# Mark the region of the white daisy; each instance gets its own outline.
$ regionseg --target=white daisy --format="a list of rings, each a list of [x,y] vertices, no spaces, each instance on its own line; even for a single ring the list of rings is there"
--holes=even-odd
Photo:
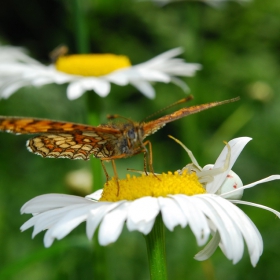
[[[167,83],[172,82],[183,88],[183,90],[187,90],[187,85],[176,76],[193,77],[196,71],[201,69],[201,65],[196,63],[186,63],[182,58],[175,58],[183,52],[182,48],[176,48],[161,54],[146,62],[132,66],[128,57],[120,55],[106,54],[95,54],[73,55],[62,56],[58,58],[55,64],[47,66],[33,59],[26,54],[23,49],[9,46],[0,46],[0,98],[7,98],[19,89],[27,85],[36,86],[41,86],[47,84],[54,83],[58,84],[69,83],[67,90],[67,95],[69,99],[75,99],[81,96],[85,92],[89,90],[95,91],[99,96],[104,97],[110,93],[110,82],[120,86],[124,86],[130,84],[135,87],[148,98],[155,98],[155,91],[151,84],[153,82],[160,82]]]
[[[248,2],[251,2],[251,0],[152,0],[152,2],[154,2],[159,5],[163,6],[174,2],[203,2],[211,6],[219,8],[217,7],[219,7],[226,2],[238,2],[241,4]],[[141,2],[146,0],[139,0]]]
[[[21,227],[22,231],[34,226],[33,237],[41,231],[47,230],[44,239],[45,247],[50,247],[55,239],[61,239],[81,223],[86,221],[86,232],[90,240],[99,225],[98,240],[101,245],[107,245],[117,240],[125,223],[129,231],[136,230],[146,235],[150,232],[153,227],[156,217],[161,213],[164,224],[171,231],[178,225],[185,227],[189,225],[196,238],[197,244],[201,246],[207,243],[211,233],[215,235],[206,248],[194,257],[199,260],[207,259],[216,249],[219,244],[226,257],[236,263],[241,259],[244,249],[244,239],[249,251],[251,262],[254,267],[262,253],[263,245],[261,235],[249,217],[232,203],[240,203],[263,208],[272,212],[280,218],[280,213],[268,207],[238,200],[224,199],[232,193],[223,190],[224,187],[233,187],[234,191],[240,194],[240,190],[273,180],[280,179],[280,175],[275,175],[242,187],[242,182],[236,174],[233,179],[230,170],[243,148],[251,139],[247,137],[242,137],[230,141],[217,160],[212,170],[200,168],[193,157],[193,164],[189,165],[188,170],[172,173],[157,175],[160,180],[153,175],[138,177],[128,177],[124,180],[119,180],[119,195],[117,196],[117,185],[114,180],[109,181],[104,188],[84,198],[75,196],[60,194],[49,194],[36,197],[25,204],[21,209],[21,213],[30,213],[35,215]]]

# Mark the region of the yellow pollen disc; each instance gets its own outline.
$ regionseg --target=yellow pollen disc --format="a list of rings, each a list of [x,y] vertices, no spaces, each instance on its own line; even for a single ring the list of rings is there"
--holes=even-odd
[[[202,194],[206,192],[205,190],[199,181],[197,176],[195,173],[189,174],[185,172],[181,175],[178,174],[178,172],[168,172],[167,174],[165,173],[156,176],[152,174],[147,175],[143,175],[139,177],[127,175],[127,179],[118,180],[119,186],[119,193],[117,196],[118,190],[118,186],[114,178],[105,184],[102,195],[99,201],[109,201],[113,202],[123,200],[134,200],[145,196],[160,197],[160,196],[165,197],[169,195],[182,194],[190,196],[197,194]]]
[[[74,55],[62,56],[58,58],[55,64],[56,69],[62,72],[69,74],[83,76],[101,76],[106,75],[116,70],[127,67],[131,66],[129,58],[125,56],[120,55],[108,54],[83,54],[79,55]]]

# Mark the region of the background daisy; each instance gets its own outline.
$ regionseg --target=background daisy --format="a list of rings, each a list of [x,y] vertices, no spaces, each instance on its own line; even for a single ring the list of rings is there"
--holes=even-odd
[[[181,87],[185,92],[188,86],[176,76],[193,76],[197,70],[201,70],[201,65],[196,63],[186,63],[183,59],[174,58],[183,52],[182,48],[173,49],[155,57],[152,59],[138,65],[132,66],[129,58],[123,55],[103,54],[88,54],[61,56],[52,65],[46,66],[26,55],[24,51],[20,48],[5,46],[0,47],[0,97],[7,98],[12,94],[22,87],[29,85],[38,87],[50,83],[60,84],[69,83],[67,90],[67,97],[70,99],[76,99],[89,90],[95,91],[99,96],[104,97],[108,95],[111,89],[110,84],[113,83],[122,86],[130,84],[137,88],[143,94],[149,98],[155,98],[155,92],[150,83],[154,82],[175,83]]]

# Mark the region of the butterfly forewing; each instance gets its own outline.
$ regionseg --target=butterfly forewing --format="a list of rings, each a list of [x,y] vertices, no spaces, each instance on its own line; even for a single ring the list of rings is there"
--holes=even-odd
[[[44,119],[40,119],[19,117],[10,117],[0,116],[0,130],[18,134],[28,134],[51,133],[61,133],[66,132],[73,133],[89,131],[97,131],[103,133],[118,134],[119,130],[107,125],[95,127],[82,124],[67,122],[56,121]]]
[[[78,159],[88,160],[91,154],[92,155],[97,158],[104,159],[113,159],[115,154],[117,153],[116,148],[118,147],[117,143],[122,135],[120,130],[111,126],[106,125],[96,127],[73,123],[31,118],[7,117],[0,117],[0,130],[18,134],[43,134],[30,139],[27,143],[28,150],[44,157]]]
[[[198,105],[190,107],[183,108],[168,115],[164,116],[160,118],[143,124],[144,136],[143,138],[147,137],[148,135],[152,134],[164,126],[165,124],[181,118],[189,115],[194,114],[207,109],[224,104],[231,102],[233,102],[239,100],[239,98],[236,98],[232,99],[219,102],[214,102],[203,104]]]

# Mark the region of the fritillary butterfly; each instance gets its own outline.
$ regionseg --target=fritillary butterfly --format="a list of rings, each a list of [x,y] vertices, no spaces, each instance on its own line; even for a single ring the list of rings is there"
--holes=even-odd
[[[148,136],[154,133],[168,123],[186,116],[217,106],[238,100],[240,98],[235,98],[219,102],[214,102],[183,108],[173,113],[148,122],[135,122],[127,119],[124,123],[112,123],[96,126],[43,119],[24,117],[16,117],[0,116],[0,130],[17,134],[40,134],[27,141],[27,147],[30,152],[37,154],[43,157],[78,159],[88,160],[91,154],[102,161],[107,160],[112,160],[129,157],[139,153],[144,153],[146,160],[147,150],[146,146],[149,145],[151,154],[151,142],[143,140]],[[149,165],[152,170],[152,160],[150,155]],[[188,97],[187,100],[192,99],[192,97]],[[106,171],[105,172],[108,179]]]

